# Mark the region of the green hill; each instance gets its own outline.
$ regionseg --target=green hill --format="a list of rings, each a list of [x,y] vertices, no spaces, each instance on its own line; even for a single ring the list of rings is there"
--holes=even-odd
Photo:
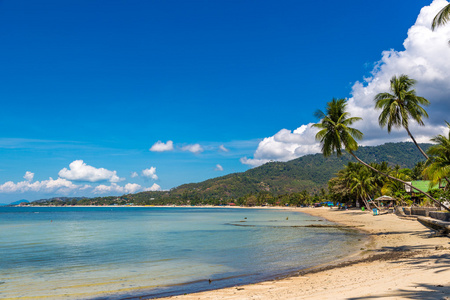
[[[213,199],[222,200],[235,199],[251,193],[268,192],[274,195],[300,192],[306,190],[311,193],[317,192],[322,188],[327,187],[327,182],[350,161],[355,162],[354,158],[346,153],[342,157],[331,156],[325,158],[322,154],[308,155],[286,162],[270,162],[242,173],[235,173],[197,183],[185,184],[166,192],[143,192],[124,196],[133,203],[153,203],[157,204],[169,202],[175,200],[198,200]],[[362,160],[369,163],[374,162],[379,163],[385,161],[392,165],[399,165],[403,168],[412,168],[417,162],[425,160],[413,143],[388,143],[383,145],[371,147],[361,147],[355,152]],[[422,144],[421,146],[425,151],[431,144]]]
[[[174,204],[219,204],[245,197],[275,197],[289,197],[297,194],[296,198],[300,197],[300,193],[305,191],[311,194],[318,193],[322,188],[326,188],[329,180],[350,161],[355,162],[353,157],[346,153],[340,157],[333,156],[325,157],[321,154],[308,155],[286,162],[270,162],[244,172],[231,174],[197,183],[184,184],[169,191],[143,192],[118,197],[114,196],[91,198],[61,198],[43,199],[32,202],[41,205],[111,205],[115,204],[123,205],[132,203],[136,205],[146,205],[153,204],[157,205]],[[397,165],[403,168],[413,168],[417,162],[425,160],[413,143],[388,143],[383,145],[371,147],[361,147],[355,152],[362,160],[368,163],[374,162],[379,163],[385,161],[392,166]],[[432,144],[421,144],[422,149],[427,150]]]

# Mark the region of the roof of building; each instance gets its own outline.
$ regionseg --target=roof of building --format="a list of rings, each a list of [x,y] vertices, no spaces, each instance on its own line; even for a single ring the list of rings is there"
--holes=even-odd
[[[440,184],[442,185],[436,184],[430,187],[430,185],[431,181],[427,180],[420,180],[416,181],[411,181],[410,183],[413,187],[421,190],[427,192],[433,189],[437,189],[441,186],[445,186],[445,183],[447,182],[443,182]],[[408,192],[412,191],[411,190],[408,186],[405,186],[405,190]],[[414,192],[419,192],[419,191],[415,189]]]

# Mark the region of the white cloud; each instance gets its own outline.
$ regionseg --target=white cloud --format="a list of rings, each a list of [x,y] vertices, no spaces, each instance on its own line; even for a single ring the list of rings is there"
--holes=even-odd
[[[137,172],[132,172],[130,176],[132,177],[130,178],[134,178],[139,176]]]
[[[30,182],[33,181],[34,177],[35,174],[29,171],[26,171],[25,176],[24,174],[23,178]]]
[[[291,132],[290,130],[284,129],[281,130],[273,136],[266,138],[260,142],[257,149],[254,154],[254,158],[249,158],[245,157],[240,159],[241,163],[253,166],[258,166],[263,164],[272,160],[277,161],[286,161],[294,159],[307,154],[317,153],[320,152],[320,145],[315,140],[316,129],[311,127],[312,123],[304,125]]]
[[[204,150],[200,144],[190,144],[192,145],[187,145],[182,147],[181,150],[184,151],[188,151],[197,154],[203,152]]]
[[[173,141],[170,140],[166,142],[168,143],[164,143],[160,141],[156,142],[149,150],[149,151],[156,152],[160,152],[171,151],[174,149],[173,145]]]
[[[443,120],[449,120],[450,102],[450,49],[448,43],[450,35],[450,24],[440,27],[433,32],[431,28],[432,19],[441,8],[449,3],[444,0],[434,0],[431,5],[422,8],[416,22],[408,31],[408,35],[403,44],[405,49],[401,51],[390,50],[382,52],[382,57],[372,71],[372,75],[363,82],[356,82],[352,88],[351,96],[348,100],[348,109],[352,116],[362,117],[363,121],[358,122],[353,125],[364,133],[364,140],[359,144],[364,145],[377,145],[389,142],[410,141],[405,129],[393,130],[389,135],[386,129],[380,129],[378,122],[379,111],[375,110],[373,100],[377,93],[389,91],[390,78],[395,75],[405,74],[418,81],[415,89],[418,95],[427,98],[432,104],[425,108],[431,118],[424,120],[426,126],[420,126],[414,122],[410,122],[410,130],[418,142],[429,142],[431,137],[445,132],[446,127]],[[253,158],[242,157],[240,162],[253,166],[257,166],[271,160],[282,161],[290,160],[307,154],[320,152],[320,146],[314,139],[316,131],[308,125],[303,125],[293,131],[283,129],[273,136],[265,138],[259,144]],[[318,109],[324,109],[327,103],[323,103]]]
[[[124,186],[120,186],[116,183],[112,183],[108,186],[102,184],[95,187],[88,185],[77,185],[66,179],[62,178],[53,179],[51,177],[47,180],[31,182],[27,180],[15,183],[11,181],[6,182],[0,186],[0,193],[15,193],[36,192],[60,194],[73,194],[74,192],[91,190],[91,192],[95,194],[127,193],[135,193],[143,189],[141,185],[134,183],[128,183]],[[154,185],[150,188],[153,190],[160,190],[159,185]],[[31,178],[30,174],[27,178]]]
[[[94,188],[93,193],[98,194],[123,193],[121,194],[124,194],[135,193],[143,188],[138,184],[133,183],[129,183],[124,186],[119,186],[119,185],[115,183],[110,183],[112,184],[108,186],[106,185],[99,185]]]
[[[40,192],[51,193],[53,192],[65,194],[77,190],[85,189],[86,186],[75,185],[71,181],[61,178],[54,180],[51,176],[48,180],[38,181],[33,182],[29,181],[23,181],[15,183],[11,181],[9,181],[1,185],[0,186],[0,193],[14,193],[18,192],[22,193],[27,192]]]
[[[150,178],[154,180],[158,180],[158,176],[156,174],[156,168],[152,166],[151,168],[142,170],[142,175],[147,178]]]
[[[112,184],[108,186],[106,185],[99,185],[94,188],[93,193],[100,194],[110,193],[115,192],[123,193],[124,190],[123,187],[122,187],[115,183],[110,183]]]
[[[161,188],[158,184],[154,183],[151,187],[144,189],[144,191],[160,191],[161,189]]]
[[[96,168],[88,165],[81,160],[75,160],[69,165],[69,169],[65,168],[59,171],[58,175],[62,178],[70,180],[79,181],[84,181],[95,182],[107,180],[111,182],[118,182],[124,180],[123,178],[119,178],[116,171],[112,171],[102,168]]]
[[[229,152],[229,148],[228,150],[224,145],[220,145],[219,148],[219,150],[225,152]]]
[[[134,193],[142,189],[142,186],[138,185],[140,184],[132,183],[127,183],[124,188],[125,193]]]
[[[215,170],[218,171],[223,171],[223,167],[219,164],[217,164]]]

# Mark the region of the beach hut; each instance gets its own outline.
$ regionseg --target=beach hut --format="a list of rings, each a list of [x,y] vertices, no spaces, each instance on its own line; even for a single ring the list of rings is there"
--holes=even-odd
[[[384,195],[373,200],[369,201],[369,203],[379,210],[384,208],[386,209],[393,208],[395,204],[396,199],[392,197]]]

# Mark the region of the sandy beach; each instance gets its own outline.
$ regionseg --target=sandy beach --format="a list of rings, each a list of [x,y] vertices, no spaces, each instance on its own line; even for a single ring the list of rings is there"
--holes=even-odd
[[[360,249],[360,253],[349,258],[347,262],[329,265],[313,270],[306,270],[287,278],[191,294],[161,298],[166,299],[194,300],[201,299],[450,299],[450,237],[430,237],[432,232],[423,226],[413,218],[400,218],[392,214],[373,216],[369,213],[356,210],[343,211],[326,208],[300,208],[295,210],[324,218],[348,226],[355,226],[369,234],[369,241]]]

